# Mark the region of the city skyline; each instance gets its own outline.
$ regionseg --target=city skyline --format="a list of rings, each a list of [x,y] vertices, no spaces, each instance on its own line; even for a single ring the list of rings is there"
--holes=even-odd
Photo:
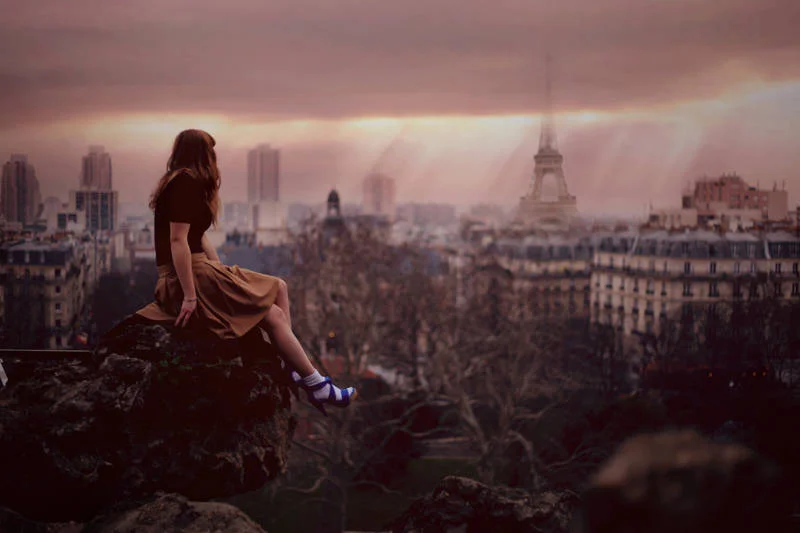
[[[734,171],[753,184],[787,183],[791,205],[800,201],[800,155],[793,146],[800,123],[800,66],[794,61],[800,41],[791,23],[800,6],[787,0],[715,2],[704,0],[647,3],[613,0],[601,6],[581,0],[559,4],[506,2],[462,4],[447,0],[369,6],[348,1],[334,7],[318,1],[270,3],[240,0],[228,3],[195,2],[188,12],[184,1],[159,2],[153,9],[83,0],[66,4],[50,1],[15,6],[0,24],[10,52],[2,61],[7,96],[0,105],[5,119],[0,129],[0,153],[27,153],[48,195],[65,197],[80,169],[80,158],[88,145],[103,144],[114,159],[114,185],[124,202],[143,202],[163,170],[174,135],[186,127],[205,127],[217,138],[225,202],[246,198],[246,151],[264,141],[281,147],[282,197],[289,201],[314,201],[336,185],[345,197],[358,198],[362,180],[373,166],[397,179],[397,201],[451,202],[460,206],[485,200],[513,205],[529,184],[539,129],[545,49],[554,52],[554,115],[571,191],[581,199],[581,213],[626,211],[638,214],[647,203],[676,198],[691,179]],[[206,23],[212,27],[201,47],[187,46],[187,35]]]

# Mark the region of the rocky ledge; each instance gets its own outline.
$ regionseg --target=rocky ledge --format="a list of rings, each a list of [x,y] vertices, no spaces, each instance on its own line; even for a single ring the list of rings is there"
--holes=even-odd
[[[86,524],[71,523],[39,523],[31,521],[12,511],[0,508],[0,531],[23,533],[184,533],[264,533],[263,529],[237,508],[227,504],[212,502],[191,502],[178,495],[172,494],[156,494],[143,501],[126,503],[110,509]]]
[[[276,353],[257,332],[238,342],[201,339],[160,326],[128,323],[117,328],[88,359],[50,359],[18,357],[4,360],[10,382],[0,393],[0,505],[38,522],[87,522],[106,509],[121,502],[140,500],[161,492],[179,494],[191,500],[222,498],[253,490],[285,471],[295,421],[290,412],[290,388]]]
[[[545,492],[535,495],[522,490],[489,486],[467,478],[451,476],[443,479],[431,494],[414,502],[404,514],[390,526],[393,533],[436,532],[460,532],[464,533],[498,531],[506,533],[539,532],[564,532],[568,529],[574,507],[578,502],[577,496],[570,493]]]

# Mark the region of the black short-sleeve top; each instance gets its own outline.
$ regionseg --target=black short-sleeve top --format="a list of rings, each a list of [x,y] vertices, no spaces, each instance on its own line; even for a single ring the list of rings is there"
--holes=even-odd
[[[194,177],[187,172],[180,172],[171,178],[159,196],[155,209],[154,218],[154,236],[157,265],[171,264],[172,260],[170,241],[170,222],[178,222],[191,224],[188,235],[188,243],[192,254],[202,252],[202,236],[212,223],[212,215],[206,201],[204,187],[200,179]]]

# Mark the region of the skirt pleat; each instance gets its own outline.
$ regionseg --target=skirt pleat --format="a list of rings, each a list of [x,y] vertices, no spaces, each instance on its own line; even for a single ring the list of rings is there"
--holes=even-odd
[[[243,336],[263,321],[276,299],[280,284],[279,278],[210,260],[204,253],[192,254],[192,270],[197,298],[197,307],[189,322],[189,327],[211,333],[223,339],[235,339]],[[155,288],[154,301],[135,313],[146,319],[157,322],[175,322],[183,302],[183,290],[172,265],[159,266],[159,277]]]

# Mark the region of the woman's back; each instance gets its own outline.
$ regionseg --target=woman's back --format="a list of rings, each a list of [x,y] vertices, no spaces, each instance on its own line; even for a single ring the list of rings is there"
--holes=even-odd
[[[202,181],[181,170],[170,180],[158,198],[154,214],[154,236],[157,265],[166,265],[172,263],[172,256],[170,244],[170,222],[179,222],[191,224],[188,235],[188,243],[192,253],[203,253],[202,242],[203,233],[210,227],[212,220],[212,214],[206,202]]]

